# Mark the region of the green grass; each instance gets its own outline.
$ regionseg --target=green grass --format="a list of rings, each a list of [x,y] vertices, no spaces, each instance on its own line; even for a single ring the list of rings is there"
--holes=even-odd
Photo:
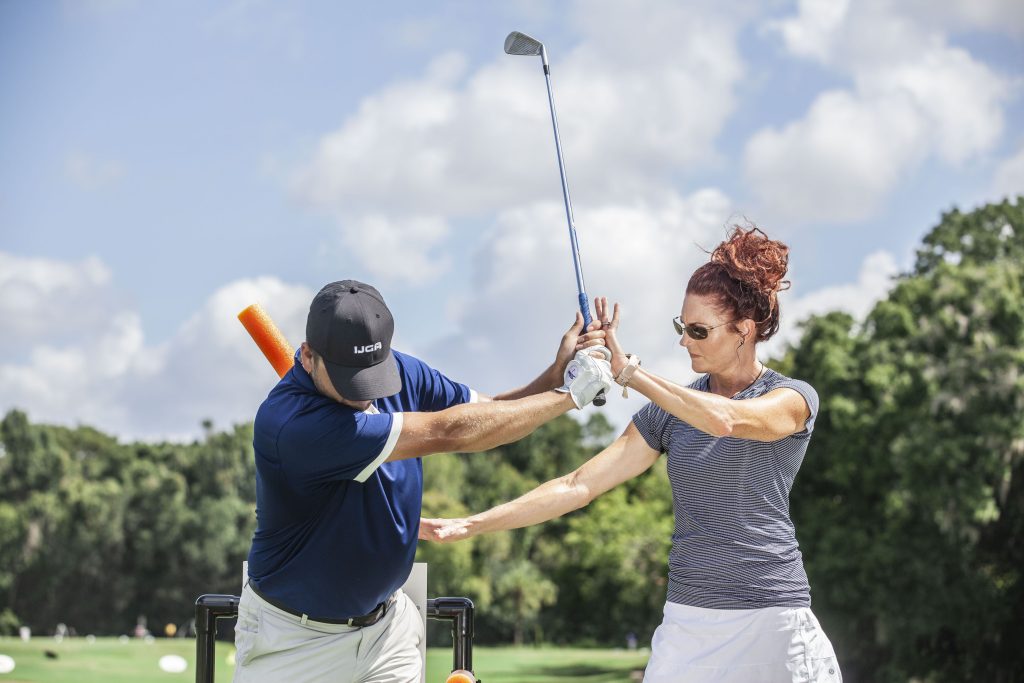
[[[169,683],[195,680],[195,641],[190,639],[157,639],[151,643],[134,640],[122,644],[115,638],[99,638],[90,644],[84,638],[66,639],[58,644],[51,638],[34,638],[27,643],[11,638],[0,638],[0,652],[16,660],[15,671],[0,675],[0,683]],[[640,651],[545,648],[494,648],[476,647],[474,651],[474,669],[484,683],[551,683],[570,680],[591,683],[631,682],[631,672],[644,666],[648,653]],[[431,648],[428,652],[427,683],[442,683],[451,669],[452,653],[448,648]],[[216,683],[229,683],[234,669],[228,662],[235,648],[229,643],[217,642]],[[160,670],[157,664],[160,656],[177,653],[188,661],[189,668],[182,674],[169,674]],[[56,659],[45,657],[47,649],[56,654]]]

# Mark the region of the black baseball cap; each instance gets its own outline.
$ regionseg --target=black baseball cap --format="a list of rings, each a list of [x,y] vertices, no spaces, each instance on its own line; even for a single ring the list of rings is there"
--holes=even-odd
[[[355,280],[343,280],[325,285],[312,301],[307,319],[306,343],[322,357],[331,381],[338,392],[345,399],[358,401],[375,399],[393,395],[401,390],[402,384],[397,365],[390,347],[394,329],[393,318],[381,295],[374,287]]]

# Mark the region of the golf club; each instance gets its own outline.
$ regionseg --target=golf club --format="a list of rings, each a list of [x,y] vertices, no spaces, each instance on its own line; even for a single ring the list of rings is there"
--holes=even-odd
[[[583,276],[575,227],[559,135],[552,90],[549,65],[546,51],[543,43],[521,32],[513,31],[505,39],[504,50],[509,55],[541,56],[546,83],[561,182],[563,193],[578,291],[579,308],[584,318],[584,332],[592,321]],[[606,400],[603,391],[592,401],[596,406],[603,406]]]

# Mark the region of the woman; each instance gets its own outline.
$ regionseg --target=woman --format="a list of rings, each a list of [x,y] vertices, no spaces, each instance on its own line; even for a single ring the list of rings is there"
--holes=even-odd
[[[778,292],[787,286],[788,247],[755,228],[736,228],[689,280],[680,316],[672,322],[700,377],[686,388],[649,372],[623,350],[617,337],[618,305],[610,321],[607,300],[596,300],[598,321],[579,341],[580,349],[603,343],[612,351],[612,372],[617,382],[651,399],[614,443],[570,474],[548,482],[512,502],[462,520],[422,520],[420,538],[445,541],[535,524],[580,508],[614,486],[647,470],[664,451],[675,504],[675,529],[669,561],[669,583],[663,621],[656,631],[644,680],[648,683],[704,681],[747,683],[842,681],[833,648],[811,611],[809,588],[789,511],[788,495],[808,447],[818,407],[818,395],[810,385],[767,368],[757,359],[756,346],[778,332],[779,320]]]

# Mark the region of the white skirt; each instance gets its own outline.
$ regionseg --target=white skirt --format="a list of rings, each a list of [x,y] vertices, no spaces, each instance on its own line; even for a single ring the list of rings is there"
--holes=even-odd
[[[664,619],[653,635],[652,652],[643,683],[841,683],[842,677],[832,645],[810,608],[773,607],[749,610],[727,610],[698,608],[667,602],[664,611]]]

